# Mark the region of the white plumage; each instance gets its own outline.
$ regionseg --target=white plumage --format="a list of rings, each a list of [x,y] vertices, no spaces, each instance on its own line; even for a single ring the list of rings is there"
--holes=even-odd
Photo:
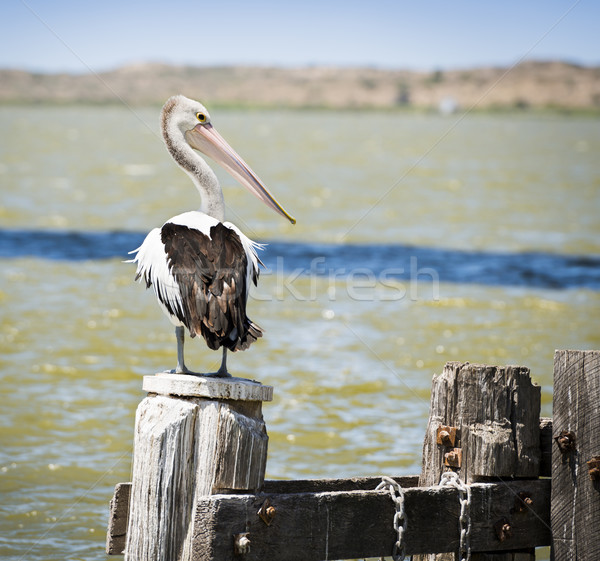
[[[225,212],[223,196],[215,174],[206,163],[194,150],[200,150],[222,165],[235,178],[269,206],[294,223],[296,222],[275,200],[257,176],[214,129],[207,111],[201,104],[181,96],[174,96],[167,101],[161,113],[161,127],[167,148],[177,163],[192,179],[201,195],[201,211],[190,211],[173,217],[149,233],[131,261],[137,265],[136,280],[144,281],[147,287],[152,287],[162,309],[176,328],[178,347],[178,361],[175,372],[192,373],[185,367],[183,352],[184,329],[188,330],[191,337],[201,334],[211,349],[223,348],[222,364],[216,375],[227,376],[226,361],[226,350],[243,350],[263,335],[261,328],[246,316],[246,305],[250,284],[258,281],[260,260],[256,250],[263,247],[248,238],[232,223],[223,221]]]

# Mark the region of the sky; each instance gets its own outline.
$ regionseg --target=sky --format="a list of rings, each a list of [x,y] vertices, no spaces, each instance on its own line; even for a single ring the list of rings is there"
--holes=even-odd
[[[306,0],[299,2],[248,0],[243,2],[174,0],[159,2],[155,0],[3,0],[0,12],[0,68],[19,68],[37,72],[100,72],[128,64],[158,62],[199,66],[218,65],[304,66],[308,65],[365,66],[427,70],[493,65],[507,66],[524,59],[546,60],[558,59],[585,65],[600,65],[600,2],[593,0],[448,1]]]

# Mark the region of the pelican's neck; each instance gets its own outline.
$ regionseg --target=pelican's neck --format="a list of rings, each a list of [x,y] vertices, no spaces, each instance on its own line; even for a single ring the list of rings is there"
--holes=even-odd
[[[222,222],[225,217],[225,207],[223,193],[216,176],[214,172],[202,157],[189,146],[180,130],[176,126],[167,124],[163,129],[163,135],[168,151],[179,166],[189,175],[199,191],[201,199],[201,212],[211,216]]]

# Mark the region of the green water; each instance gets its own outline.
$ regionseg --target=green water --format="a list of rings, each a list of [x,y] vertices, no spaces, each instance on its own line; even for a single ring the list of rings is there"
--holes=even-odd
[[[291,227],[221,173],[230,218],[255,239],[332,242],[380,242],[456,248],[600,255],[600,129],[598,121],[558,116],[452,116],[364,113],[226,111],[212,115],[216,125],[299,222]],[[579,289],[558,290],[464,284],[375,285],[367,298],[358,298],[342,278],[265,275],[248,308],[267,335],[248,352],[232,355],[229,366],[233,374],[256,378],[275,387],[275,400],[263,407],[270,437],[268,478],[295,478],[418,473],[432,377],[447,360],[527,365],[543,392],[543,414],[551,415],[553,351],[557,348],[600,348],[600,292]],[[129,480],[134,411],[141,398],[141,376],[174,366],[175,342],[170,323],[161,315],[152,294],[133,282],[133,269],[118,259],[76,262],[20,258],[0,261],[0,389],[2,393],[0,459],[0,558],[31,560],[102,560],[109,500],[115,483]],[[172,215],[198,206],[197,196],[187,177],[173,166],[157,135],[157,109],[1,107],[0,182],[0,228],[147,231]],[[187,361],[194,369],[215,370],[221,358],[194,341],[187,346]],[[398,289],[406,289],[406,297],[397,300]]]

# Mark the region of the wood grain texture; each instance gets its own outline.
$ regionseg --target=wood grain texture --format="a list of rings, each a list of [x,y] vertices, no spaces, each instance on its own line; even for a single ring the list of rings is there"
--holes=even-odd
[[[247,532],[250,540],[250,552],[244,555],[244,561],[275,559],[279,561],[321,561],[325,559],[353,559],[367,557],[389,556],[397,536],[392,524],[394,505],[387,491],[338,491],[336,492],[245,495],[217,495],[202,498],[197,505],[194,544],[194,561],[222,561],[232,559],[234,554],[233,536]],[[547,545],[551,539],[549,528],[549,479],[488,484],[474,484],[472,494],[472,510],[473,524],[471,540],[473,551],[497,551]],[[406,554],[457,550],[459,537],[459,504],[457,490],[449,488],[430,487],[405,489],[405,505],[408,524],[406,539]],[[525,492],[533,499],[532,507],[512,516],[513,535],[503,542],[499,540],[493,527],[498,518],[510,513],[519,492]],[[267,499],[276,511],[269,526],[256,514]]]
[[[114,495],[110,502],[109,513],[109,521],[107,533],[106,548],[107,555],[120,555],[124,553],[126,542],[131,484],[129,483],[120,483],[115,486]]]
[[[560,350],[555,353],[554,368],[553,430],[555,438],[565,431],[575,433],[575,447],[571,450],[561,451],[558,445],[554,445],[552,456],[552,509],[551,514],[553,537],[553,560],[558,561],[582,561],[600,558],[600,482],[590,479],[587,463],[593,456],[600,456],[600,351],[584,351]]]
[[[381,477],[355,477],[357,478],[337,479],[282,480],[265,480],[262,489],[262,493],[273,494],[312,493],[366,490],[374,490],[381,481]],[[107,554],[112,555],[122,554],[125,544],[129,506],[129,495],[131,487],[130,481],[117,484],[111,503],[107,536]],[[403,488],[416,487],[418,483],[419,475],[393,477]],[[236,494],[240,491],[226,489],[219,489],[219,493]]]
[[[133,561],[146,561],[162,559],[178,559],[182,549],[191,520],[195,483],[192,471],[187,467],[194,463],[195,452],[193,438],[197,408],[193,402],[160,396],[145,398],[138,407],[136,415],[131,495],[125,559]]]
[[[502,367],[453,362],[448,362],[441,374],[433,377],[430,412],[423,449],[423,459],[420,485],[434,485],[438,483],[444,470],[444,455],[449,451],[448,447],[437,443],[437,430],[440,424],[458,428],[458,444],[462,454],[461,466],[456,471],[464,483],[521,478],[538,478],[540,471],[541,458],[540,411],[541,393],[540,386],[533,385],[528,368],[517,366],[506,366]],[[442,561],[453,559],[454,555],[420,556],[420,561]],[[488,556],[483,554],[473,557],[479,561],[495,559],[508,561],[509,556]],[[504,513],[507,520],[512,521],[511,513]]]
[[[263,419],[260,401],[216,400],[196,397],[182,398],[151,394],[141,402],[136,414],[133,469],[125,559],[133,561],[188,561],[192,559],[192,542],[195,506],[202,497],[224,490],[257,491],[263,484],[266,462],[268,439]]]
[[[296,480],[265,480],[263,488],[264,493],[282,494],[303,493],[312,493],[340,491],[374,490],[381,482],[381,477],[353,477],[355,478],[337,479],[318,479]],[[408,476],[402,476],[392,477],[392,479],[399,483],[403,488],[414,487],[418,486],[418,480],[419,476],[413,475]]]
[[[440,424],[458,427],[463,463],[458,473],[465,482],[472,482],[491,477],[538,477],[541,457],[539,423],[540,400],[541,396],[540,387],[533,384],[527,368],[516,366],[498,367],[448,362],[440,376],[433,376],[430,415],[424,445],[421,485],[433,485],[438,483],[443,471],[444,455],[447,451],[446,447],[437,444],[437,428]]]

